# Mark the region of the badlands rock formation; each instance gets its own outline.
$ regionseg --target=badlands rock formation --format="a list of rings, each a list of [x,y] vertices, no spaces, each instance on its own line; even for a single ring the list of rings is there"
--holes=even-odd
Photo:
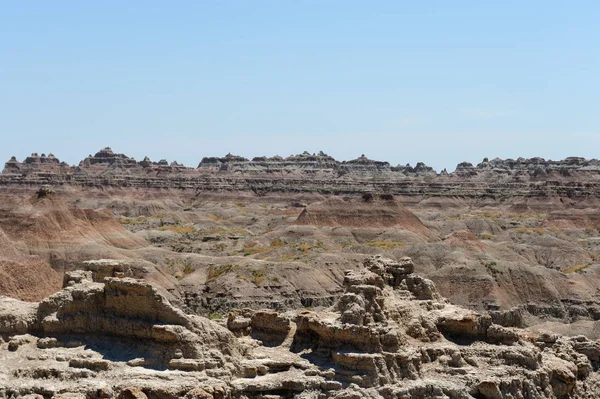
[[[342,163],[323,153],[247,159],[234,155],[203,158],[196,169],[165,161],[136,160],[107,148],[85,158],[78,166],[68,166],[52,155],[33,155],[21,162],[11,158],[0,177],[0,226],[29,268],[26,273],[47,277],[32,280],[30,285],[16,282],[21,277],[7,260],[0,267],[9,270],[2,292],[25,299],[38,299],[58,289],[63,274],[86,261],[110,258],[133,266],[139,276],[159,284],[169,298],[184,308],[206,315],[244,306],[290,309],[306,306],[329,305],[341,295],[344,268],[359,265],[361,256],[381,252],[397,259],[408,255],[418,260],[419,272],[436,282],[439,290],[454,303],[492,312],[511,325],[530,326],[541,323],[567,323],[577,331],[596,337],[596,323],[600,318],[600,271],[597,266],[600,255],[598,161],[579,158],[551,161],[540,159],[486,160],[475,166],[462,162],[453,173],[437,173],[424,164],[396,166],[362,157]]]
[[[366,193],[358,200],[345,201],[338,197],[331,197],[325,201],[312,204],[304,209],[297,219],[296,224],[339,227],[369,227],[373,228],[382,227],[397,227],[401,229],[427,234],[427,229],[418,218],[390,195],[374,195],[370,193]]]
[[[304,153],[287,157],[256,157],[251,160],[231,154],[221,157],[204,157],[196,169],[163,160],[154,163],[147,158],[139,162],[123,154],[117,154],[107,147],[81,161],[78,166],[69,166],[52,155],[34,153],[21,163],[13,156],[6,164],[0,178],[0,185],[17,184],[38,185],[50,183],[94,187],[123,187],[192,189],[206,191],[248,191],[262,194],[270,192],[313,192],[343,194],[373,192],[384,192],[389,194],[417,196],[450,196],[499,198],[506,195],[524,197],[547,195],[586,196],[599,194],[600,160],[573,157],[558,162],[537,158],[512,160],[487,159],[475,166],[467,162],[460,163],[452,173],[442,172],[438,174],[425,164],[391,166],[388,162],[372,160],[363,155],[357,159],[341,162],[321,152],[317,154]]]
[[[59,272],[51,268],[49,264],[38,256],[33,255],[29,255],[19,250],[14,243],[0,227],[0,292],[4,295],[8,295],[17,298],[28,300],[40,300],[59,289],[61,283],[62,277]]]
[[[380,256],[366,258],[361,269],[347,271],[344,278],[344,293],[333,307],[319,311],[304,310],[282,313],[241,309],[229,313],[226,324],[230,331],[208,319],[186,314],[174,307],[152,285],[126,277],[109,277],[94,283],[91,272],[78,271],[67,273],[63,290],[38,303],[29,303],[7,298],[0,299],[0,331],[5,341],[1,346],[0,396],[19,398],[254,398],[386,398],[594,398],[600,395],[599,375],[600,345],[581,336],[570,338],[548,333],[537,334],[494,324],[490,316],[451,305],[437,293],[433,282],[414,273],[414,265],[409,257],[397,262]]]
[[[323,153],[247,159],[236,155],[203,158],[195,169],[167,161],[136,160],[106,148],[70,167],[52,155],[33,154],[22,162],[11,158],[0,175],[0,289],[4,356],[0,360],[5,395],[152,397],[191,397],[288,398],[432,397],[481,398],[596,397],[597,342],[600,337],[600,161],[579,158],[551,161],[541,159],[485,160],[479,164],[460,163],[454,172],[437,172],[424,164],[395,166],[363,156],[342,163]]]

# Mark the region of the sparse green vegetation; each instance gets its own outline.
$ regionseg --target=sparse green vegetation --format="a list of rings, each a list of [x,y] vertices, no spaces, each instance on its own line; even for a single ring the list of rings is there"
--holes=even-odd
[[[496,267],[498,262],[494,261],[484,260],[480,260],[480,262],[486,269],[491,276],[495,279],[499,276],[504,274],[504,272]]]
[[[223,275],[235,270],[239,269],[239,265],[229,264],[225,264],[227,265],[210,266],[208,271],[208,275],[207,282],[213,281]]]
[[[257,269],[249,270],[250,276],[240,273],[236,274],[236,278],[247,282],[251,282],[257,286],[259,286],[265,280],[267,272],[267,266]],[[280,282],[276,277],[272,277],[270,281]]]
[[[263,253],[269,250],[270,248],[271,247],[266,247],[260,246],[259,247],[258,242],[254,241],[245,244],[241,252],[246,256]]]
[[[219,313],[215,312],[216,313],[211,313],[208,318],[211,320],[216,321],[221,320],[223,317],[223,315]]]
[[[511,230],[517,233],[524,234],[534,234],[543,235],[544,233],[544,229],[539,227],[534,228],[522,227],[518,227]]]
[[[546,218],[547,214],[523,213],[513,213],[505,214],[500,212],[490,211],[476,211],[472,213],[457,213],[450,215],[445,218],[447,220],[467,220],[472,219],[485,218],[495,220],[502,219],[522,222],[528,220],[542,220]]]
[[[228,227],[213,227],[208,229],[198,230],[197,232],[202,235],[227,235],[246,236],[250,234],[248,231],[242,228],[236,227],[226,228]]]
[[[194,268],[188,263],[187,262],[184,266],[183,272],[184,276],[190,274],[194,271]]]
[[[277,262],[288,262],[299,261],[304,263],[308,263],[308,260],[301,255],[303,254],[294,253],[290,253],[292,254],[287,254],[280,256],[276,258],[272,257],[266,258],[269,260]]]
[[[165,258],[164,263],[168,266],[174,269],[175,276],[180,279],[191,273],[195,271],[195,270],[188,259],[176,258]],[[183,269],[180,268],[183,266]]]
[[[223,218],[212,213],[208,213],[206,216],[212,220],[215,221],[219,221],[223,220]]]
[[[493,219],[497,219],[502,217],[503,215],[499,212],[480,211],[475,213],[475,216],[478,217]]]
[[[307,243],[302,243],[297,246],[297,250],[301,252],[306,252],[313,248],[314,248],[314,246]]]
[[[518,221],[533,220],[542,220],[546,218],[547,216],[546,214],[524,213],[509,213],[506,218],[510,220]]]
[[[124,225],[136,225],[141,223],[147,220],[147,218],[143,217],[132,218],[126,217],[121,217],[118,222]]]
[[[375,241],[367,243],[365,244],[368,246],[374,247],[386,250],[391,250],[395,248],[404,246],[405,244],[401,242],[395,241],[381,240],[383,241]]]
[[[252,276],[252,280],[251,280],[254,284],[258,286],[259,285],[264,281],[266,275],[267,269],[266,265],[263,268],[251,271]]]
[[[223,252],[225,249],[227,245],[224,243],[218,243],[214,245],[214,249],[219,252]]]
[[[285,242],[279,239],[275,239],[271,242],[270,246],[273,248],[277,248],[285,246],[286,244]]]
[[[312,250],[317,249],[325,249],[323,243],[320,241],[318,241],[314,244],[313,244],[305,242],[298,244],[295,248],[300,252],[305,253]]]
[[[131,217],[123,216],[119,218],[119,222],[124,225],[137,225],[142,223],[151,221],[153,219],[162,219],[166,217],[167,215],[163,213],[158,213],[160,214],[156,214],[148,216],[143,216]]]
[[[586,263],[584,264],[576,265],[571,267],[564,270],[563,269],[563,273],[568,274],[581,271],[587,268],[593,264],[591,263]]]
[[[187,234],[194,233],[195,229],[193,225],[169,225],[167,226],[163,226],[159,228],[159,230],[164,231],[170,231],[182,234]]]

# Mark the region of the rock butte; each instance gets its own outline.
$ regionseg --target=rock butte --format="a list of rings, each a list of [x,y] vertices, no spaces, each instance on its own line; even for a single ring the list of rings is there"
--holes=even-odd
[[[91,398],[339,398],[595,398],[599,395],[600,335],[600,262],[599,161],[573,157],[557,162],[538,158],[460,163],[454,172],[437,172],[423,164],[398,166],[364,157],[340,162],[323,153],[247,159],[233,155],[203,158],[196,169],[175,162],[136,160],[106,148],[70,167],[51,154],[33,154],[22,162],[13,157],[0,175],[0,296],[0,397]]]

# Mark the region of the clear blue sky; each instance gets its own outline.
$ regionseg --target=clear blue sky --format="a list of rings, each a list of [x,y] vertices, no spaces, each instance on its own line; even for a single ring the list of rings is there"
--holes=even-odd
[[[478,162],[484,157],[540,156],[553,159],[569,156],[600,157],[600,1],[481,1],[335,1],[331,0],[223,1],[0,1],[0,163],[14,154],[20,160],[32,152],[51,152],[71,164],[107,145],[140,160],[145,154],[154,160],[165,158],[196,166],[201,157],[234,153],[249,157],[323,150],[339,159],[352,159],[362,154],[394,164],[422,162],[452,171],[459,161]]]

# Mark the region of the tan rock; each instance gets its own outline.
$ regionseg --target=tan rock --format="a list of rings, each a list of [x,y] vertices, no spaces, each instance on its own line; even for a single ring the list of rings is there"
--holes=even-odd
[[[149,398],[147,396],[140,388],[136,387],[127,387],[121,391],[118,397],[120,399],[145,399]]]

